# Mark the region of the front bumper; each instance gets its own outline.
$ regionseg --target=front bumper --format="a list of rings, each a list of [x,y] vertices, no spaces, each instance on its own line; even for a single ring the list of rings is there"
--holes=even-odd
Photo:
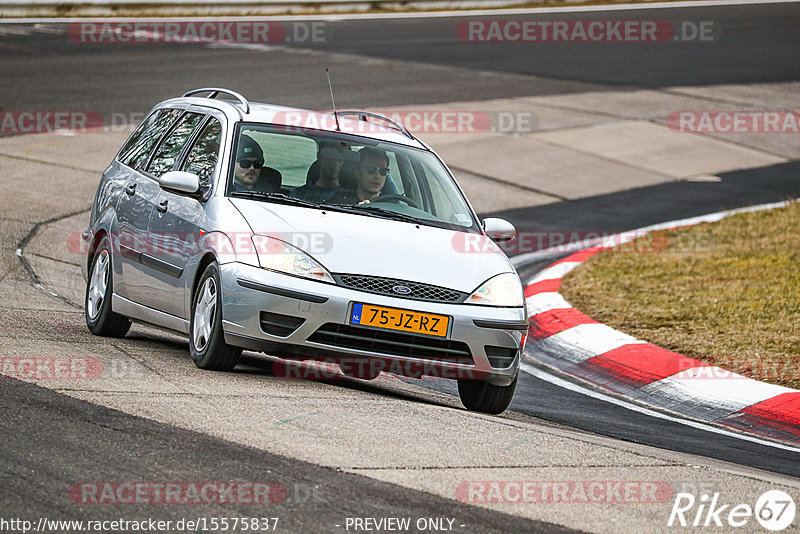
[[[222,305],[223,328],[226,342],[235,346],[277,354],[285,353],[318,357],[341,356],[380,359],[387,363],[383,368],[405,374],[402,369],[424,370],[422,374],[450,378],[472,378],[486,380],[495,385],[509,385],[518,372],[521,349],[527,324],[524,308],[497,308],[485,306],[418,301],[362,292],[344,287],[281,274],[235,262],[221,265]],[[339,343],[329,330],[343,331],[341,338],[354,338],[353,333],[383,336],[374,330],[348,326],[351,307],[356,302],[447,315],[452,319],[447,340],[425,336],[412,336],[421,343],[419,351],[407,347],[404,356],[380,348],[397,344],[398,335],[387,334],[391,339],[385,343],[372,343],[379,349],[365,350],[353,347],[364,345]],[[263,312],[294,318],[296,323],[282,330],[262,327]],[[439,357],[438,354],[463,354],[467,347],[470,359]],[[409,333],[400,336],[411,340]],[[498,352],[507,356],[497,358]]]

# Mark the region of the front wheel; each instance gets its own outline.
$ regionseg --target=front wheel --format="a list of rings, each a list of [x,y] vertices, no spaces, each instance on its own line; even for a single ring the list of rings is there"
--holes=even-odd
[[[131,327],[131,323],[129,319],[112,311],[111,299],[113,291],[113,270],[111,258],[111,244],[108,237],[103,237],[92,259],[86,290],[85,301],[85,318],[87,326],[92,334],[107,337],[123,337]]]
[[[460,398],[464,406],[469,410],[495,415],[499,414],[505,411],[510,404],[516,388],[518,377],[515,376],[513,382],[506,386],[497,386],[484,381],[463,379],[458,379],[458,389]]]
[[[190,328],[190,353],[194,362],[199,368],[209,370],[228,371],[234,368],[242,352],[241,348],[231,346],[225,343],[222,325],[222,302],[219,278],[219,271],[216,263],[211,263],[206,268],[199,282],[197,290],[192,300],[192,308]]]

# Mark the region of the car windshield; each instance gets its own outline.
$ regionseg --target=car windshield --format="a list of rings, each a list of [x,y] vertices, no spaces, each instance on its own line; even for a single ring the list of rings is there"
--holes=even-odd
[[[228,195],[321,208],[330,208],[369,216],[388,218],[463,231],[478,231],[477,223],[464,197],[448,171],[432,152],[388,142],[347,135],[245,123],[237,129],[234,154],[227,185]]]

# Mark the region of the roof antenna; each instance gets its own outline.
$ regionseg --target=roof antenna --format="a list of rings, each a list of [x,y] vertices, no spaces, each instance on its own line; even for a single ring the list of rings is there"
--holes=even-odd
[[[341,131],[338,116],[336,110],[333,92],[328,67],[325,68],[331,97],[333,109],[333,113],[335,118],[337,131]]]

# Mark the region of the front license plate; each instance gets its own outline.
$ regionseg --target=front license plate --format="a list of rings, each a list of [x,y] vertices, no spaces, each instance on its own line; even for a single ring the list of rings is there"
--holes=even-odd
[[[441,315],[371,305],[367,304],[354,303],[350,323],[359,325],[406,332],[446,337],[449,325],[449,317]]]

